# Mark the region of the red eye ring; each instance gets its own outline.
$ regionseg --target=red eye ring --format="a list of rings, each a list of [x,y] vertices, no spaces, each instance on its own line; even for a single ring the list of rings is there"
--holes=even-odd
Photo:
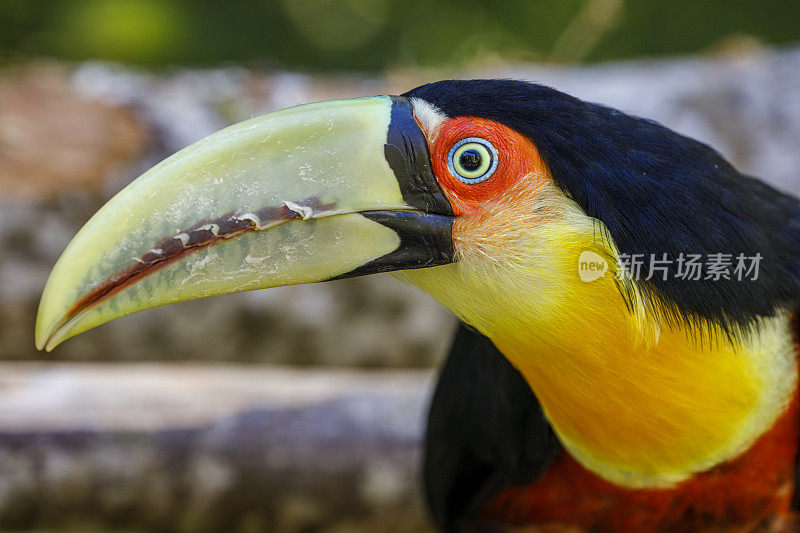
[[[501,123],[491,120],[472,117],[457,117],[445,121],[439,127],[435,139],[429,146],[433,171],[443,191],[448,198],[455,213],[459,215],[481,209],[486,202],[498,199],[522,180],[533,179],[543,179],[547,174],[546,168],[541,159],[536,148],[528,138]],[[468,181],[460,178],[458,172],[454,172],[450,158],[454,148],[458,143],[468,139],[476,139],[490,144],[497,154],[495,170],[486,179]]]

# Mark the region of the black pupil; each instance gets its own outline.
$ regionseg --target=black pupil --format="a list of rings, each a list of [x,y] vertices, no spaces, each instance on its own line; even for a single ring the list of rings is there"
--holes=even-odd
[[[467,149],[460,154],[459,161],[461,166],[465,171],[471,172],[479,169],[482,163],[482,156],[477,150],[473,149]]]

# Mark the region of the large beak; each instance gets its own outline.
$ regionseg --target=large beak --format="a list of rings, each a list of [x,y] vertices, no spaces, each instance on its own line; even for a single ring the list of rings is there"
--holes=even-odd
[[[40,303],[35,332],[37,348],[50,350],[67,338],[121,316],[162,305],[219,294],[388,271],[438,265],[453,261],[452,212],[432,173],[426,139],[414,120],[412,106],[406,98],[382,96],[304,105],[261,116],[224,129],[171,156],[130,184],[96,213],[70,243],[50,274]]]

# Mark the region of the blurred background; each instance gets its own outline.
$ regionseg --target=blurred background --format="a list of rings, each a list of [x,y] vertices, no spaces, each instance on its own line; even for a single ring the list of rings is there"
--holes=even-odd
[[[519,0],[502,2],[434,0],[0,0],[0,531],[167,531],[194,532],[429,531],[418,474],[428,395],[456,322],[425,295],[387,275],[217,297],[158,309],[121,319],[71,340],[47,355],[32,347],[36,306],[48,272],[72,236],[97,208],[140,173],[177,150],[233,122],[287,106],[324,99],[403,92],[423,83],[450,77],[507,77],[531,80],[654,119],[713,145],[742,169],[792,193],[800,190],[800,3],[789,0],[745,1]]]

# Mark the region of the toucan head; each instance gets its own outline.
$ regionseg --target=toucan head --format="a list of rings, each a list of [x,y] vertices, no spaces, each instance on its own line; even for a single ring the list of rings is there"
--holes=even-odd
[[[625,303],[635,328],[654,316],[668,323],[710,324],[729,331],[795,305],[800,286],[800,213],[796,201],[738,173],[712,149],[656,124],[531,83],[502,80],[440,81],[403,94],[314,103],[270,113],[226,128],[173,155],[131,183],[93,216],[71,242],[55,266],[44,290],[36,325],[36,346],[49,350],[67,338],[118,317],[149,308],[210,295],[393,271],[426,290],[488,336],[514,330],[541,331],[561,327],[611,297]],[[615,275],[621,254],[762,254],[761,278],[746,284],[724,279],[681,283],[672,277],[635,280]],[[578,259],[587,250],[607,261],[609,269],[602,279],[587,283],[579,278]]]

